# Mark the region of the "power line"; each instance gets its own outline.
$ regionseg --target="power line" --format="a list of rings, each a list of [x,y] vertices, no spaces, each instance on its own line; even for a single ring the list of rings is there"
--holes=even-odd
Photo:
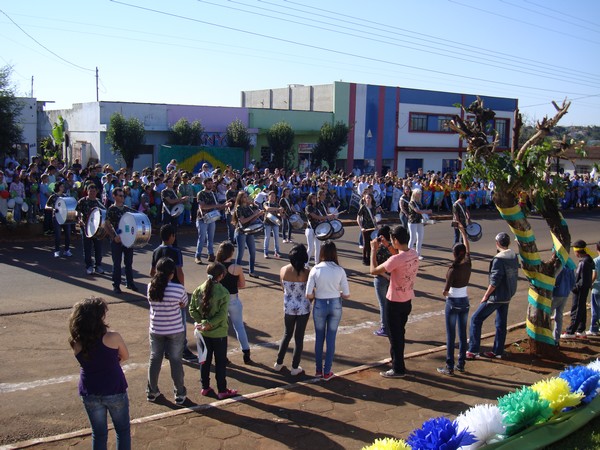
[[[560,11],[551,8],[546,5],[547,4],[542,5],[530,0],[526,0],[524,1],[528,3],[536,6],[545,10],[552,11],[571,18],[590,24],[596,27],[600,27],[600,25],[591,21]]]
[[[404,67],[443,75],[501,85],[517,87],[548,92],[558,92],[557,90],[549,89],[533,86],[528,86],[497,81],[452,73],[395,62],[332,49],[273,36],[220,24],[180,15],[137,5],[130,4],[119,0],[110,0],[111,2],[132,8],[183,20],[189,21],[227,30],[264,38],[276,41],[322,51],[366,60],[400,67]],[[563,94],[578,95],[588,95],[583,93],[563,92]]]
[[[6,16],[15,26],[27,36],[41,47],[45,49],[45,50],[61,60],[73,66],[83,70],[90,71],[95,71],[95,69],[90,69],[76,64],[62,57],[45,46],[28,33],[11,18],[7,13],[0,9],[0,12]]]

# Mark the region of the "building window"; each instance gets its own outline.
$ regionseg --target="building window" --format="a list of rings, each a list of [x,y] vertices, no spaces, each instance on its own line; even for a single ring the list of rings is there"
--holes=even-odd
[[[427,131],[427,115],[423,114],[411,114],[410,119],[410,131]]]
[[[405,176],[412,175],[416,174],[419,168],[423,168],[423,159],[417,159],[407,158],[405,161]]]
[[[509,119],[495,119],[494,128],[498,134],[499,147],[503,147],[505,148],[509,147],[509,132],[508,134],[509,126]]]
[[[454,116],[449,115],[431,114],[423,113],[410,113],[410,132],[420,132],[443,133],[453,133],[449,125]]]
[[[460,164],[459,166],[460,161],[457,159],[442,159],[442,173],[443,175],[449,172],[454,175],[456,173],[460,170]]]

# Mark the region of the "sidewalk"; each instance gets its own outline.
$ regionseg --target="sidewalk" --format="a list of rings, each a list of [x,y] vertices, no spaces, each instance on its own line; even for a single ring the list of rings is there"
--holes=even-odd
[[[445,346],[431,350],[407,355],[407,368],[410,375],[403,379],[384,379],[378,373],[386,367],[382,362],[350,369],[327,382],[315,379],[249,395],[138,419],[132,421],[132,444],[135,449],[217,449],[228,448],[263,449],[306,448],[339,449],[359,449],[382,437],[407,438],[409,433],[429,418],[447,416],[452,419],[476,404],[495,403],[497,398],[518,388],[549,377],[559,372],[562,368],[547,367],[556,365],[535,361],[531,366],[513,361],[509,352],[505,360],[479,360],[467,362],[466,373],[449,377],[438,374],[435,369],[445,364]],[[66,449],[91,447],[90,429],[14,445],[4,448],[23,448]],[[586,340],[566,341],[560,346],[583,363],[596,358],[600,351],[600,338]],[[525,336],[521,325],[509,331],[507,339],[508,347]],[[115,434],[112,429],[109,433],[109,446],[115,446]]]

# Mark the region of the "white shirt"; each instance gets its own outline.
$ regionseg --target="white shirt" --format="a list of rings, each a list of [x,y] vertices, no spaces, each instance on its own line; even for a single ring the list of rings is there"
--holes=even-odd
[[[311,269],[308,280],[306,290],[306,296],[311,295],[315,289],[315,298],[322,299],[339,298],[341,293],[346,296],[350,295],[348,280],[344,269],[333,262],[329,261],[325,261],[319,263]]]

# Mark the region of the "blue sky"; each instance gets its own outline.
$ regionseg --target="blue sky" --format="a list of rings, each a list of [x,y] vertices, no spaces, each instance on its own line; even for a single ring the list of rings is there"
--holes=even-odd
[[[569,113],[560,125],[600,125],[600,3],[596,0],[424,0],[418,1],[394,0],[304,0],[173,0],[169,2],[152,0],[25,0],[20,2],[0,0],[0,64],[13,66],[13,81],[20,95],[30,95],[32,75],[34,97],[55,102],[53,109],[96,100],[95,67],[99,67],[99,100],[230,106],[240,106],[240,91],[284,87],[290,84],[326,84],[341,81],[517,98],[527,120],[532,121],[554,113],[551,101],[573,100]]]

